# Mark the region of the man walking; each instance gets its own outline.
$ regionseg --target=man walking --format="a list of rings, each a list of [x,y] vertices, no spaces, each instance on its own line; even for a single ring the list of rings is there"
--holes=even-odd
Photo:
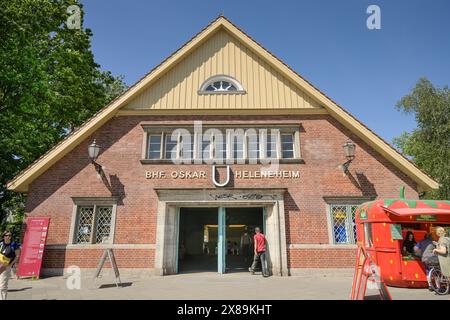
[[[254,244],[254,260],[252,265],[249,269],[249,270],[253,275],[257,264],[259,260],[260,261],[262,270],[262,274],[264,278],[269,276],[266,266],[266,259],[265,255],[266,247],[266,241],[265,237],[261,232],[259,227],[255,227]]]
[[[247,261],[251,258],[253,250],[252,245],[252,239],[250,235],[248,233],[247,228],[244,233],[241,237],[240,245],[241,249],[241,255],[245,256],[244,257],[245,262],[249,262]]]

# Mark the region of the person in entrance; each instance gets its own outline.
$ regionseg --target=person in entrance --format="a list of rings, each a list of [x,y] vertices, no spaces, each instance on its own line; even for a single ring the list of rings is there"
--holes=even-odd
[[[254,244],[254,258],[252,266],[248,269],[253,275],[257,264],[259,260],[261,264],[262,272],[263,277],[267,277],[269,276],[266,265],[266,258],[265,254],[266,248],[266,240],[265,236],[261,233],[261,231],[259,227],[255,227]]]

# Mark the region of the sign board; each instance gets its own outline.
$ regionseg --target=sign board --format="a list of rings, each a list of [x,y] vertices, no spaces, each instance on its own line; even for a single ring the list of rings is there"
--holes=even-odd
[[[361,208],[359,214],[360,220],[367,220],[368,218],[367,211]]]
[[[50,219],[49,217],[30,217],[26,219],[25,228],[25,232],[17,273],[17,277],[34,277],[39,278],[47,238]]]
[[[402,226],[399,224],[391,224],[390,227],[391,232],[391,236],[392,240],[403,240],[402,231]]]
[[[434,215],[417,215],[416,217],[416,221],[436,221],[436,216]]]

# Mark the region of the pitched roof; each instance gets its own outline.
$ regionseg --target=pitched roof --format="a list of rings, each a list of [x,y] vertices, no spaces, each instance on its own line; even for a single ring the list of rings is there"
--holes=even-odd
[[[77,146],[81,142],[117,114],[120,109],[146,88],[152,84],[219,30],[225,30],[255,53],[294,84],[309,94],[325,108],[327,112],[369,145],[379,152],[387,159],[417,183],[420,189],[425,190],[435,189],[439,187],[438,183],[407,159],[381,138],[319,90],[253,39],[224,17],[220,15],[206,27],[148,73],[122,94],[94,115],[81,126],[39,158],[7,184],[8,189],[19,192],[26,192],[30,183]]]

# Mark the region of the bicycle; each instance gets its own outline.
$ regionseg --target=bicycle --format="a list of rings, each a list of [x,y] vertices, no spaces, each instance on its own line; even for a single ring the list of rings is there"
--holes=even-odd
[[[427,276],[427,280],[430,288],[434,290],[435,293],[439,295],[443,295],[448,294],[450,287],[450,278],[443,275],[440,268],[439,264],[434,264],[429,271]]]

